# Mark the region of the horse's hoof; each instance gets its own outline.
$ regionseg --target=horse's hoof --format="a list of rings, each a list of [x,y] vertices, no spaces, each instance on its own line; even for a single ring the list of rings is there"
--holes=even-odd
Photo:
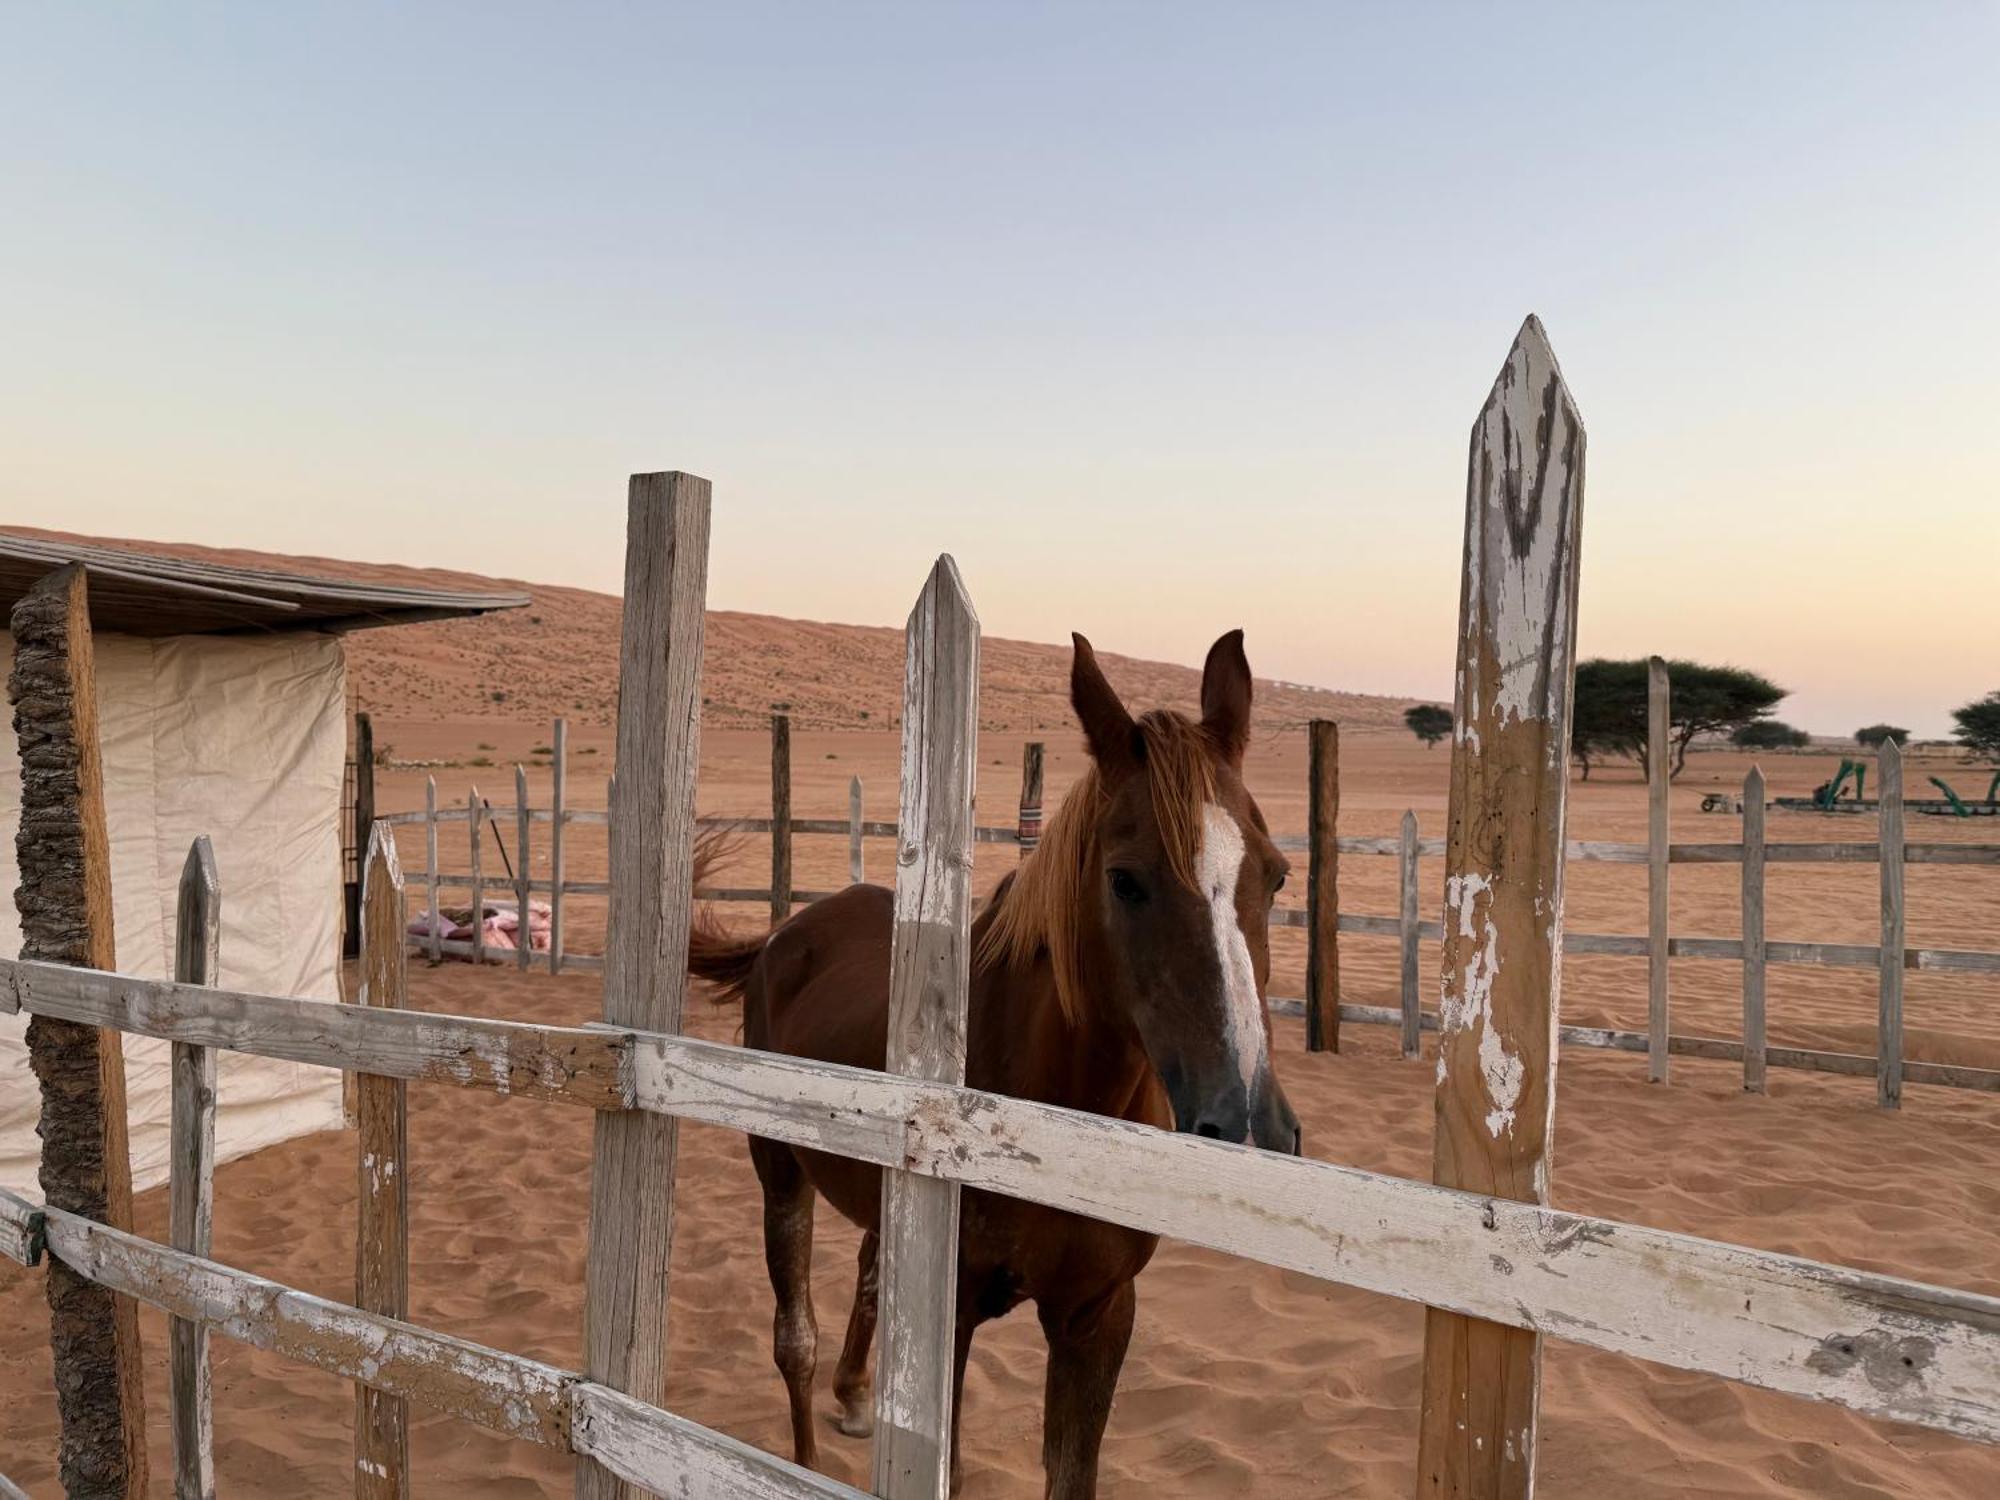
[[[872,1436],[874,1429],[872,1410],[866,1406],[852,1409],[844,1409],[835,1417],[835,1427],[844,1435],[857,1438],[866,1438]]]

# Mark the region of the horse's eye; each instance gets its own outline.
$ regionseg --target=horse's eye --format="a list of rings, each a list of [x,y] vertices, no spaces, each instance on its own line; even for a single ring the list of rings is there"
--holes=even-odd
[[[1273,895],[1281,891],[1285,888],[1287,881],[1287,877],[1281,874],[1273,887]]]
[[[1121,869],[1113,869],[1109,874],[1111,889],[1115,897],[1122,902],[1133,904],[1143,903],[1147,899],[1145,891],[1136,878],[1128,871]]]

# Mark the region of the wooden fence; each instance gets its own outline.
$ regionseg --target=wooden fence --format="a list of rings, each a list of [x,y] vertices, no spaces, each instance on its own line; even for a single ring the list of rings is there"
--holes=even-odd
[[[1591,1027],[1562,1027],[1563,1044],[1646,1054],[1651,1079],[1666,1081],[1670,1056],[1741,1062],[1746,1090],[1762,1093],[1769,1067],[1877,1077],[1881,1104],[1897,1108],[1904,1081],[2000,1093],[2000,1069],[1904,1060],[1901,984],[1904,970],[2000,975],[2000,951],[1906,947],[1902,867],[1913,863],[2000,867],[2000,844],[1906,842],[1901,819],[1900,748],[1887,741],[1878,752],[1882,833],[1876,842],[1766,842],[1764,775],[1755,767],[1744,778],[1739,843],[1672,843],[1666,816],[1666,756],[1649,757],[1649,839],[1644,843],[1568,840],[1567,861],[1642,864],[1648,868],[1648,932],[1636,935],[1565,933],[1565,953],[1647,958],[1649,1027],[1643,1032]],[[1273,997],[1273,1013],[1305,1018],[1308,1050],[1337,1050],[1341,1023],[1396,1025],[1405,1057],[1419,1056],[1421,1032],[1437,1030],[1436,1012],[1420,1007],[1420,945],[1442,940],[1440,923],[1421,920],[1420,860],[1444,856],[1446,840],[1420,837],[1415,812],[1406,812],[1396,837],[1338,836],[1338,726],[1315,720],[1309,736],[1309,834],[1278,836],[1281,849],[1308,854],[1307,907],[1273,909],[1273,925],[1307,930],[1306,998]],[[432,779],[424,810],[383,816],[383,824],[423,827],[428,862],[412,874],[433,911],[441,889],[470,890],[473,907],[498,890],[520,903],[545,894],[552,913],[548,951],[489,952],[481,941],[410,940],[434,959],[446,954],[578,970],[602,968],[601,957],[564,951],[561,935],[564,895],[605,896],[609,884],[563,879],[560,832],[565,824],[603,824],[607,813],[564,806],[566,724],[556,720],[553,806],[528,807],[525,771],[516,767],[516,804],[494,806],[473,795],[463,807],[439,808]],[[1880,1042],[1874,1055],[1768,1045],[1764,979],[1772,964],[1875,970],[1881,987]],[[897,838],[898,824],[864,819],[862,781],[851,778],[847,819],[791,817],[788,720],[773,715],[773,812],[770,818],[699,818],[699,828],[772,836],[772,883],[765,887],[704,887],[700,899],[769,905],[773,917],[830,893],[791,887],[791,836],[845,836],[851,881],[865,879],[864,840]],[[1878,863],[1883,869],[1880,943],[1865,945],[1767,939],[1764,930],[1766,868],[1773,864]],[[1673,959],[1734,962],[1742,966],[1743,1025],[1740,1039],[1676,1034],[1669,1027],[1668,962]],[[1668,870],[1680,864],[1741,865],[1741,937],[1674,936],[1667,923]],[[1397,1006],[1342,1002],[1338,935],[1394,938],[1400,946]],[[1341,856],[1397,859],[1399,904],[1394,916],[1339,911],[1338,870]],[[1023,858],[1039,840],[1044,747],[1032,742],[1024,750],[1020,821],[1015,827],[976,827],[975,842],[1019,847]],[[467,827],[470,874],[438,873],[437,846],[440,826]],[[481,850],[490,829],[497,848],[508,825],[516,829],[510,881],[487,878]],[[534,828],[550,827],[552,874],[530,880]],[[1650,709],[1664,737],[1669,695],[1664,664],[1654,659],[1659,684]]]
[[[106,1296],[64,1309],[71,1324],[53,1351],[71,1493],[143,1494],[142,1407],[119,1398],[138,1356],[133,1300],[333,1373],[364,1388],[355,1480],[358,1495],[407,1494],[407,1402],[576,1455],[577,1494],[853,1498],[863,1494],[660,1409],[678,1119],[696,1119],[884,1167],[883,1372],[878,1384],[875,1495],[944,1500],[953,1353],[938,1316],[952,1301],[954,1198],[969,1185],[1428,1305],[1419,1491],[1505,1498],[1531,1493],[1537,1448],[1540,1335],[2000,1443],[2000,1300],[1562,1211],[1548,1204],[1564,850],[1560,751],[1568,730],[1583,435],[1537,323],[1529,320],[1475,429],[1448,880],[1437,1182],[1410,1181],[977,1092],[962,1086],[978,626],[947,559],[933,572],[910,622],[890,1057],[902,1072],[836,1067],[677,1035],[685,975],[709,485],[684,474],[636,476],[629,504],[611,920],[601,1027],[564,1027],[413,1012],[400,1006],[403,894],[386,840],[374,844],[364,881],[366,1004],[338,1005],[124,976],[90,964],[88,947],[0,963],[0,1010],[26,1012],[64,1041],[133,1033],[365,1074],[358,1167],[365,1186],[355,1306],[312,1295],[131,1233],[129,1192],[75,1207],[70,1175],[92,1168],[54,1143],[109,1128],[108,1101],[87,1090],[44,1094],[46,1206],[0,1194],[0,1253]],[[412,1081],[594,1111],[584,1371],[573,1373],[414,1325],[396,1313],[407,1274],[401,1131],[402,1086]],[[75,893],[105,873],[106,841],[84,837],[82,888],[24,861],[24,905],[76,927]],[[38,830],[103,826],[93,775],[26,788]],[[175,1190],[208,1199],[204,1154],[175,1155]],[[17,663],[49,659],[16,611]],[[195,1400],[199,1375],[175,1366],[176,1407]],[[87,660],[88,626],[55,653]],[[75,1337],[92,1333],[111,1358],[86,1357]],[[1531,508],[1522,499],[1530,472],[1548,481]],[[1498,818],[1527,836],[1484,838]]]

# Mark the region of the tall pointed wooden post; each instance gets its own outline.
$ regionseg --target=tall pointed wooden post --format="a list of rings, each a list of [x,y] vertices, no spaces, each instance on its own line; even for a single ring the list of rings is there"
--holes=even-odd
[[[951,557],[940,557],[906,625],[900,809],[886,1071],[936,1082],[963,1083],[969,989],[972,814],[976,757],[979,623]],[[891,1170],[883,1175],[879,1277],[882,1342],[877,1367],[874,1490],[885,1500],[944,1500],[949,1491],[960,1188],[953,1182]]]
[[[1472,431],[1448,836],[1434,1176],[1438,1184],[1520,1201],[1546,1203],[1553,1119],[1568,752],[1572,704],[1585,431],[1540,324],[1532,315],[1524,324]],[[1535,1333],[1431,1308],[1427,1314],[1417,1494],[1507,1500],[1533,1493],[1541,1347]]]
[[[1884,738],[1878,750],[1878,839],[1880,890],[1880,921],[1878,1009],[1878,1102],[1882,1108],[1900,1109],[1903,1079],[1904,1029],[1904,981],[1906,960],[1905,877],[1905,837],[1902,752],[1895,738]]]
[[[177,1041],[171,1047],[169,1206],[170,1242],[174,1248],[206,1259],[211,1253],[217,1057],[213,1047]],[[213,1500],[216,1493],[212,1435],[212,1377],[207,1326],[189,1319],[168,1319],[171,1412],[176,1500]],[[204,986],[219,985],[220,889],[210,838],[202,834],[192,842],[178,889],[174,978],[180,983]]]
[[[711,486],[704,478],[673,472],[635,475],[630,483],[617,727],[617,782],[610,801],[610,917],[603,991],[604,1021],[619,1027],[678,1033],[686,994],[705,596]],[[585,1275],[584,1374],[654,1405],[663,1403],[677,1123],[673,1116],[630,1110],[599,1112],[595,1119],[590,1218]],[[642,1493],[587,1457],[578,1457],[575,1493],[587,1500],[637,1500]]]
[[[74,563],[36,582],[13,607],[10,624],[15,650],[9,686],[21,766],[21,811],[16,843],[21,884],[15,892],[25,959],[110,970],[116,969],[109,848],[98,730],[93,648],[84,567]],[[137,1303],[103,1289],[51,1256],[46,1282],[61,1438],[57,1463],[65,1494],[105,1497],[143,1496],[148,1488]],[[133,1222],[125,1074],[120,1033],[36,1015],[26,1028],[30,1063],[42,1090],[40,1182],[48,1204],[130,1232]]]
[[[1655,655],[1648,659],[1648,1081],[1666,1083],[1669,1070],[1669,890],[1670,685],[1667,664]]]

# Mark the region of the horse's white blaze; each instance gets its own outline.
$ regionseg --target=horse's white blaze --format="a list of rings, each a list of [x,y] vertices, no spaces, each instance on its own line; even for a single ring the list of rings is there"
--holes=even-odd
[[[1246,850],[1241,830],[1233,815],[1212,802],[1205,806],[1199,866],[1202,893],[1208,902],[1223,991],[1222,996],[1227,1041],[1248,1095],[1264,1060],[1265,1034],[1262,1000],[1257,991],[1254,967],[1238,915],[1237,891]]]

